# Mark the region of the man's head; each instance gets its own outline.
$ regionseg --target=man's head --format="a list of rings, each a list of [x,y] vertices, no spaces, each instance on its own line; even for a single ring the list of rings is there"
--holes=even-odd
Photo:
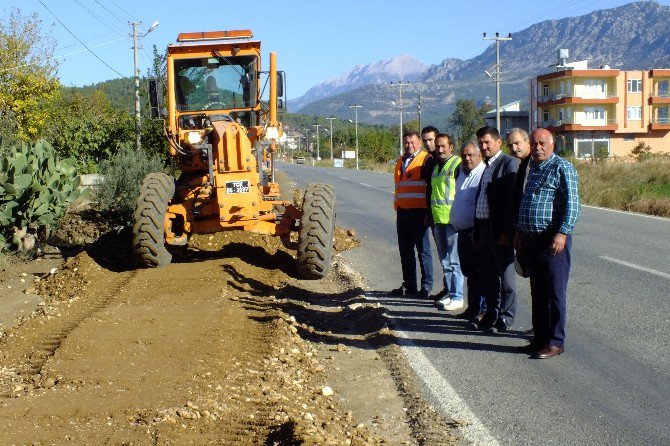
[[[453,154],[453,147],[452,138],[447,134],[443,133],[439,133],[435,139],[435,153],[434,155],[441,164],[447,161]]]
[[[479,165],[481,161],[481,154],[477,146],[477,143],[473,141],[468,141],[461,146],[460,156],[462,161],[461,164],[465,172],[469,173]]]
[[[552,134],[547,129],[539,128],[531,134],[530,141],[530,147],[531,149],[530,154],[534,162],[540,163],[549,158],[554,153],[554,140]]]
[[[421,134],[421,138],[423,142],[424,147],[431,155],[434,154],[436,147],[435,142],[436,144],[436,139],[439,133],[438,129],[433,126],[427,126],[422,129]]]
[[[498,131],[496,128],[490,126],[486,126],[477,130],[476,134],[480,151],[484,159],[487,160],[494,156],[500,151],[502,140]]]
[[[521,160],[527,157],[530,153],[530,148],[529,137],[526,131],[520,128],[512,128],[509,132],[507,136],[507,144],[510,149],[511,155],[520,160]]]
[[[421,150],[421,140],[418,132],[414,131],[408,131],[403,134],[404,149],[405,155],[412,155],[417,152]]]

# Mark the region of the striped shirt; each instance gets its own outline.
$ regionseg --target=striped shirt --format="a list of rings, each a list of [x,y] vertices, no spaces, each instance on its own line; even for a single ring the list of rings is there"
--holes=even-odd
[[[490,214],[487,189],[490,182],[491,184],[495,162],[500,158],[502,151],[500,151],[487,160],[483,160],[486,166],[483,172],[480,183],[480,190],[476,205],[476,210],[475,217],[478,219],[488,219]]]
[[[578,191],[578,175],[573,165],[553,153],[547,160],[538,164],[531,160],[527,183],[520,203],[518,227],[519,231],[529,235],[538,234],[549,231],[570,234],[573,230],[580,213],[580,207]]]

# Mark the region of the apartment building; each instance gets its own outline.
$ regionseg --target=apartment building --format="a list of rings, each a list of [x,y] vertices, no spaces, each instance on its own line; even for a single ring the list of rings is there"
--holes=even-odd
[[[660,69],[623,71],[605,66],[599,69],[589,69],[585,60],[569,64],[559,64],[557,71],[537,76],[531,87],[531,104],[536,106],[532,112],[534,127],[546,127],[555,135],[556,149],[572,151],[577,157],[610,156],[626,156],[642,141],[655,152],[670,152],[670,69]]]

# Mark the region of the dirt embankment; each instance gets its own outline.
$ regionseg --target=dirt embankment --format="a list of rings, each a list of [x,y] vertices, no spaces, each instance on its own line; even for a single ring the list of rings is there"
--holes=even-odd
[[[382,444],[457,444],[450,428],[420,397],[420,391],[398,351],[382,308],[362,295],[361,282],[337,261],[332,273],[321,281],[302,281],[295,278],[294,253],[284,248],[279,239],[244,233],[230,233],[194,237],[182,259],[161,269],[135,270],[128,260],[128,233],[112,231],[33,285],[40,298],[35,310],[0,336],[0,430],[3,444],[153,444],[345,445]],[[357,245],[353,232],[338,228],[336,245],[341,249]]]

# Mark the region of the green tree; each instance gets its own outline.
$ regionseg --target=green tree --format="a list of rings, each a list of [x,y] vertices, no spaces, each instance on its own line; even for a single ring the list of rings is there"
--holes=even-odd
[[[455,137],[459,144],[474,138],[477,130],[485,125],[484,115],[490,108],[487,104],[477,107],[474,101],[465,99],[459,99],[456,103],[456,109],[447,122],[455,129]]]
[[[88,172],[97,171],[100,162],[109,158],[115,153],[121,141],[129,141],[133,139],[134,126],[131,115],[124,111],[115,110],[104,91],[98,89],[89,94],[74,90],[63,94],[54,104],[48,123],[46,132],[47,138],[61,157],[73,158],[77,161],[79,172]]]
[[[8,16],[0,19],[0,116],[4,119],[11,119],[18,138],[22,140],[35,140],[42,132],[48,115],[49,103],[59,94],[59,83],[56,77],[57,65],[52,58],[55,47],[55,41],[44,26],[36,13],[26,17],[17,9],[12,9]]]

